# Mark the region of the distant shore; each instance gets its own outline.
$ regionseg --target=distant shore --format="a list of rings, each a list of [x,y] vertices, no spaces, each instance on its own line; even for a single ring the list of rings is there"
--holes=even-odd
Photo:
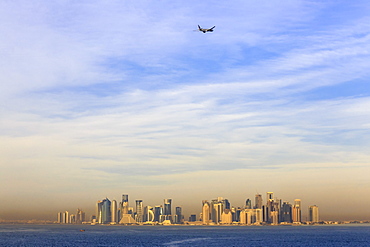
[[[91,222],[84,222],[80,224],[60,224],[55,221],[47,220],[35,220],[37,219],[29,220],[6,220],[0,219],[0,224],[38,224],[38,225],[42,224],[49,225],[93,225],[116,226],[128,226],[124,224],[91,224]],[[370,220],[353,220],[349,221],[322,221],[318,223],[304,222],[300,224],[280,224],[276,225],[268,224],[262,224],[257,226],[288,226],[311,225],[327,225],[350,224],[370,224]],[[184,222],[184,224],[170,224],[170,226],[227,226],[255,226],[257,225],[231,224],[211,224],[207,225],[200,222]],[[156,226],[164,224],[153,223],[151,224],[132,224],[132,226]]]

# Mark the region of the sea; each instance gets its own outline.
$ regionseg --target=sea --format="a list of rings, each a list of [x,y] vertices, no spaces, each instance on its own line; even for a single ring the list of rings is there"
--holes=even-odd
[[[53,246],[57,247],[61,246],[65,247],[70,246],[163,246],[167,247],[174,246],[358,246],[370,246],[370,224],[317,225],[285,226],[130,226],[78,225],[19,225],[0,225],[0,246]]]

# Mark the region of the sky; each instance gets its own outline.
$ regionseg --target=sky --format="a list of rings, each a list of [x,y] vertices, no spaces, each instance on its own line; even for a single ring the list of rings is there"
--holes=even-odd
[[[0,175],[0,219],[56,219],[57,212],[81,208],[91,215],[94,211],[96,202],[106,197],[120,201],[122,194],[128,194],[132,207],[135,199],[142,199],[145,206],[163,204],[163,199],[171,198],[174,206],[182,206],[185,214],[200,214],[202,201],[224,196],[236,207],[242,207],[248,197],[254,202],[254,195],[273,191],[277,198],[291,202],[298,198],[302,200],[303,215],[307,215],[308,206],[318,204],[322,220],[370,219],[370,172],[370,6],[367,1],[319,0],[237,0],[225,2],[206,1],[148,1],[142,0],[130,1],[6,0],[0,2]],[[216,26],[213,33],[196,32],[198,24],[205,28]]]

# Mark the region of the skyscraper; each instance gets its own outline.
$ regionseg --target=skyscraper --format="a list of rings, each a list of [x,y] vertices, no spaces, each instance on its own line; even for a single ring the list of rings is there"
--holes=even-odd
[[[98,202],[97,200],[96,207],[96,222],[100,224],[102,223],[102,208],[103,202],[99,200]]]
[[[283,202],[283,204],[281,210],[281,221],[284,222],[291,223],[292,221],[292,205],[287,202]]]
[[[211,220],[216,224],[220,223],[221,219],[221,216],[224,208],[223,199],[222,197],[218,197],[217,199],[212,200],[211,205]]]
[[[101,218],[102,222],[100,223],[106,224],[111,223],[111,201],[107,198],[102,201],[101,212]]]
[[[172,205],[172,199],[164,199],[164,214],[165,220],[168,220],[172,222],[172,209],[171,211]]]
[[[129,204],[128,196],[127,194],[123,194],[122,197],[121,208],[121,212],[122,216],[124,214],[128,214],[128,210]]]
[[[209,225],[208,224],[210,223],[210,205],[208,201],[207,200],[203,200],[202,203],[202,220],[203,224]]]
[[[177,208],[176,206],[175,219],[175,223],[179,224],[183,223],[183,218],[184,218],[182,214],[182,208],[178,206]]]
[[[149,223],[155,222],[154,221],[154,212],[153,207],[149,206],[145,206],[144,209],[144,222]]]
[[[129,207],[129,203],[128,196],[127,194],[123,194],[122,197],[121,207],[120,214],[120,219],[119,223],[122,224],[128,225],[131,224],[135,224],[137,223],[133,217],[132,210],[133,209]]]
[[[136,200],[136,222],[140,224],[141,223],[143,223],[143,204],[142,200]]]
[[[80,224],[85,221],[85,211],[84,213],[81,209],[77,209],[76,218],[76,224]]]
[[[255,206],[254,208],[258,209],[262,209],[263,202],[262,199],[262,195],[260,194],[256,194],[255,197]]]
[[[154,221],[160,223],[163,221],[163,206],[161,205],[157,205],[156,207],[155,205],[154,212]]]
[[[296,199],[295,198],[293,207],[292,212],[292,217],[293,223],[300,223],[301,221],[301,201],[300,199]]]
[[[311,223],[315,223],[319,222],[319,210],[318,206],[314,205],[313,205],[309,207],[309,221],[313,222]]]
[[[245,208],[248,209],[252,209],[252,202],[249,198],[248,200],[247,198]]]
[[[115,200],[113,200],[111,204],[111,221],[113,224],[118,223],[118,214],[117,201]]]
[[[202,209],[202,221],[204,225],[208,225],[210,223],[211,219],[211,211],[209,203],[207,200],[203,200],[202,203],[203,204]]]

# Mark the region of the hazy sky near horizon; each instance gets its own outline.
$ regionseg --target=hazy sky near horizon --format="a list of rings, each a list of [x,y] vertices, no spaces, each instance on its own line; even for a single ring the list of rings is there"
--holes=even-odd
[[[233,206],[242,206],[246,198],[254,199],[254,194],[274,191],[276,196],[290,202],[299,197],[305,208],[313,204],[319,205],[322,216],[370,219],[369,206],[370,178],[370,6],[368,1],[260,0],[218,2],[212,1],[92,1],[14,1],[0,2],[0,157],[0,218],[13,218],[19,215],[54,217],[58,211],[94,207],[96,201],[106,197],[119,200],[122,193],[129,193],[131,206],[135,199],[144,199],[144,205],[162,204],[164,198],[173,198],[174,206],[183,205],[191,213],[200,213],[201,200],[222,196],[229,199]],[[214,33],[194,32],[198,24],[206,28],[216,26]]]

